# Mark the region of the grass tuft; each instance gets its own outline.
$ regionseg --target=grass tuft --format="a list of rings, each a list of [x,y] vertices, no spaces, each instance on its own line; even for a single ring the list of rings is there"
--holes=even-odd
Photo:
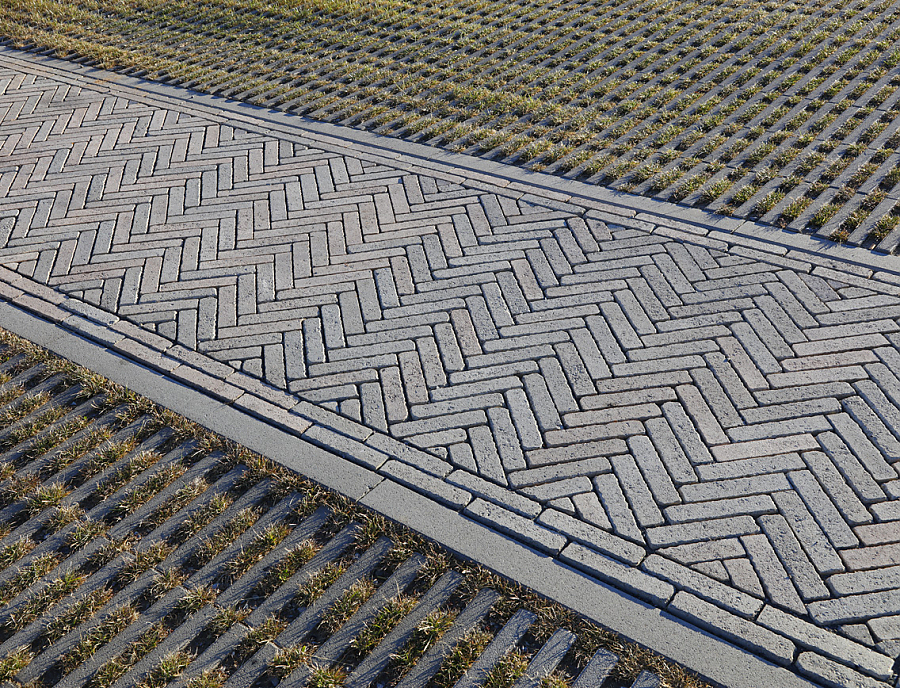
[[[10,652],[0,660],[0,681],[11,681],[15,675],[29,664],[35,655],[27,646],[20,646]]]
[[[375,583],[366,577],[355,582],[329,609],[324,616],[320,624],[320,628],[330,635],[337,631],[371,596],[376,590]]]
[[[161,659],[157,665],[152,668],[147,677],[140,685],[140,688],[163,688],[174,679],[180,676],[189,665],[194,658],[192,654],[184,651],[178,651],[166,655]]]
[[[351,645],[359,655],[368,655],[392,629],[398,623],[414,608],[418,601],[416,598],[404,595],[398,595],[390,600],[366,625],[362,632],[354,639]]]
[[[201,674],[190,679],[187,684],[187,688],[221,688],[224,684],[228,677],[225,671],[219,667],[215,669],[205,670]]]
[[[273,674],[281,678],[286,677],[296,669],[304,665],[308,664],[312,656],[312,649],[304,644],[300,646],[280,649],[276,652],[271,664]]]

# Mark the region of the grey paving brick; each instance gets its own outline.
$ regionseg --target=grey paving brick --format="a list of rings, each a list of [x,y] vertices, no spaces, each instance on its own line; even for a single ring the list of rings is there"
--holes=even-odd
[[[503,467],[498,449],[493,436],[489,428],[483,425],[479,425],[468,430],[468,438],[473,450],[479,474],[502,485],[508,483]]]
[[[805,333],[808,338],[814,341],[879,333],[880,334],[899,331],[900,327],[893,320],[887,319],[883,319],[874,321],[827,327],[809,328]]]
[[[867,381],[856,383],[856,387],[862,398],[848,397],[842,400],[842,404],[860,427],[888,461],[900,459],[900,443],[890,429],[895,427],[895,423],[900,422],[900,410],[885,397],[874,383]],[[864,452],[864,457],[872,457],[875,453],[870,449]]]
[[[602,425],[588,426],[562,430],[550,430],[545,433],[545,444],[552,446],[558,446],[592,441],[610,438],[622,438],[643,432],[643,427],[639,421],[620,421]]]
[[[487,418],[483,410],[476,410],[429,417],[428,419],[393,424],[392,432],[395,436],[400,437],[428,432],[433,432],[451,428],[468,427],[487,423]]]
[[[541,512],[541,507],[539,503],[522,495],[485,480],[465,470],[451,472],[447,477],[447,482],[458,486],[476,496],[501,506],[529,519],[535,519]]]
[[[562,500],[578,494],[589,493],[592,489],[591,481],[585,475],[553,481],[527,487],[518,488],[523,494],[543,502],[551,502],[558,503]]]
[[[784,474],[780,472],[765,474],[758,474],[751,477],[739,477],[685,485],[680,488],[680,492],[685,501],[694,502],[716,500],[739,496],[757,494],[768,494],[783,490],[789,490],[790,486]],[[708,467],[700,466],[698,471]],[[719,465],[714,465],[709,468],[715,468]]]
[[[524,468],[526,464],[523,452],[509,411],[503,407],[495,406],[487,410],[488,419],[500,456],[505,471],[511,471]]]
[[[727,433],[731,439],[737,442],[746,442],[768,438],[775,438],[794,435],[795,436],[822,432],[832,429],[826,417],[819,415],[799,418],[783,421],[775,421],[728,429]]]
[[[773,493],[772,496],[782,514],[801,543],[817,571],[822,575],[828,575],[838,573],[844,570],[844,566],[834,547],[828,542],[822,529],[807,509],[801,498],[794,492],[785,490]]]
[[[662,374],[636,375],[623,378],[615,378],[599,380],[595,383],[599,394],[609,394],[623,392],[633,392],[655,387],[669,386],[688,383],[692,380],[687,371],[672,371]]]
[[[597,526],[608,531],[612,526],[595,492],[573,494],[570,500],[579,518],[586,522]]]
[[[850,484],[863,502],[868,503],[885,499],[885,495],[883,491],[873,479],[870,473],[862,466],[857,458],[836,434],[829,432],[824,432],[817,437],[820,444],[839,471],[846,482]]]
[[[889,684],[866,677],[842,665],[823,657],[815,652],[802,652],[797,656],[796,665],[802,673],[831,688],[884,688]]]
[[[501,531],[537,549],[550,553],[557,553],[566,545],[566,537],[558,533],[503,508],[477,498],[466,507],[463,513],[478,521],[487,523]]]
[[[680,405],[673,403],[667,403],[662,406],[663,414],[687,456],[694,465],[711,462],[713,459],[697,432],[693,424]]]
[[[745,556],[745,551],[739,540],[735,538],[726,538],[724,539],[673,546],[661,549],[656,553],[685,565],[701,562],[728,559]]]
[[[604,409],[610,407],[632,405],[630,404],[640,405],[657,402],[675,401],[678,395],[669,387],[650,387],[645,389],[623,392],[607,393],[582,397],[579,401],[582,407],[587,410],[596,409]]]
[[[438,477],[444,477],[449,473],[452,467],[445,461],[430,454],[422,451],[381,433],[374,433],[366,439],[366,444],[390,456]]]
[[[748,534],[743,536],[741,540],[760,579],[770,599],[775,603],[798,614],[806,614],[806,609],[782,564],[765,535]]]
[[[459,509],[464,507],[472,501],[471,493],[450,484],[403,462],[390,460],[381,467],[382,472],[398,482],[409,486],[431,497],[437,501],[453,508]]]
[[[593,316],[586,319],[587,326],[594,338],[597,346],[607,364],[617,364],[626,362],[626,358],[619,343],[613,334],[605,318]],[[577,345],[583,339],[573,339]]]
[[[709,577],[655,554],[650,554],[640,566],[643,570],[661,577],[673,583],[677,586],[740,616],[746,618],[752,618],[762,607],[762,602],[750,596],[732,589]]]
[[[729,439],[698,389],[692,385],[680,385],[676,389],[679,398],[694,424],[701,434],[706,444],[713,445],[728,443]]]
[[[640,435],[629,438],[628,445],[631,452],[656,503],[663,506],[669,506],[680,502],[681,498],[672,481],[657,451],[648,437]]]
[[[563,419],[567,427],[574,427],[588,425],[592,425],[631,420],[643,420],[661,415],[659,407],[654,404],[640,404],[631,406],[614,406],[609,408],[564,414]]]
[[[598,457],[565,462],[544,467],[510,471],[509,476],[510,485],[515,488],[530,486],[552,481],[580,476],[590,476],[602,473],[609,472],[611,467],[608,458]]]
[[[726,391],[722,386],[714,373],[707,369],[695,369],[691,371],[691,376],[709,408],[717,419],[720,433],[722,428],[734,427],[741,424],[742,420],[734,404]],[[741,391],[749,397],[749,394],[734,374],[729,367],[728,371],[734,377],[728,381],[731,387],[739,386]],[[711,432],[715,432],[715,426],[712,426]],[[711,359],[706,357],[707,363]],[[697,411],[699,415],[703,411]]]
[[[697,476],[689,460],[674,434],[669,424],[662,419],[650,419],[645,424],[646,430],[674,482],[678,484],[696,482]]]
[[[539,426],[544,431],[562,428],[562,423],[552,397],[547,386],[546,382],[542,376],[535,374],[524,376],[525,389],[532,410]]]
[[[734,368],[749,390],[764,390],[770,387],[769,383],[762,373],[756,362],[750,357],[738,339],[731,337],[720,337],[717,341],[728,361]]]
[[[844,382],[836,382],[805,385],[794,387],[770,390],[761,390],[754,392],[754,396],[763,404],[784,404],[808,400],[833,397],[840,398],[854,393],[853,387]]]
[[[753,364],[758,370],[767,375],[780,372],[781,368],[776,359],[760,339],[749,323],[735,323],[731,328],[735,337],[752,360]]]
[[[424,404],[413,404],[409,407],[411,418],[418,420],[439,416],[450,415],[478,409],[486,410],[492,407],[503,406],[504,398],[501,394],[475,394],[468,396],[453,398],[445,401],[441,401]]]
[[[451,445],[467,441],[467,433],[464,429],[458,428],[452,428],[447,430],[412,435],[405,439],[416,447],[430,450],[436,453],[448,451],[446,448]]]
[[[732,583],[739,589],[755,597],[764,598],[764,593],[761,582],[752,565],[748,559],[744,558],[725,559],[723,563]]]
[[[794,644],[782,636],[762,628],[757,624],[723,610],[689,593],[681,591],[677,593],[667,608],[673,613],[687,619],[693,623],[714,633],[722,635],[739,646],[760,654],[773,661],[783,664],[790,664],[793,660],[795,649]]]
[[[567,379],[559,362],[555,357],[543,358],[538,362],[542,375],[557,411],[562,413],[577,411],[578,407]]]
[[[894,523],[877,523],[875,524],[859,526],[854,530],[860,539],[865,545],[881,544],[900,541],[900,524]]]
[[[754,495],[749,496],[720,499],[715,501],[675,505],[665,509],[665,514],[668,521],[676,523],[728,517],[745,514],[756,516],[773,513],[777,510],[770,496],[766,495]]]
[[[610,461],[619,480],[636,519],[642,527],[661,525],[664,520],[655,500],[632,455],[624,454],[610,457]]]
[[[425,380],[420,359],[416,352],[403,352],[398,355],[399,366],[403,382],[403,388],[405,392],[408,403],[425,403],[429,401],[428,389]]]
[[[882,334],[863,335],[833,338],[795,344],[793,348],[797,356],[813,356],[830,354],[835,352],[854,351],[862,349],[872,349],[889,344]]]
[[[640,375],[645,375],[657,373],[665,373],[671,371],[679,371],[704,366],[703,358],[693,355],[659,359],[652,359],[641,362],[613,364],[612,368],[613,374],[617,376]]]
[[[792,580],[804,600],[827,599],[830,594],[809,559],[803,551],[799,542],[783,516],[777,515],[759,517],[759,521],[763,529],[779,556],[785,567],[789,572]]]
[[[578,543],[571,543],[561,552],[560,559],[573,566],[589,572],[601,580],[620,585],[628,592],[638,597],[660,605],[671,599],[674,589],[672,585],[644,572],[622,564],[615,560]]]
[[[643,535],[636,522],[633,514],[626,500],[616,476],[612,474],[599,474],[592,479],[600,500],[616,533],[625,538],[639,543],[643,543]]]

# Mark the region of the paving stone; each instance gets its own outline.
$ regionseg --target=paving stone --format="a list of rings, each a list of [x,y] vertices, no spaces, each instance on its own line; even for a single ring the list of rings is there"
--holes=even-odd
[[[865,677],[842,665],[813,652],[803,652],[797,657],[796,664],[801,672],[832,688],[885,688],[890,684]]]
[[[451,468],[446,462],[430,454],[417,449],[394,439],[386,434],[374,433],[364,441],[368,445],[390,456],[438,477],[444,477],[450,472]]]
[[[511,486],[515,488],[536,485],[547,482],[579,476],[590,476],[611,471],[610,461],[603,457],[570,461],[541,468],[513,471],[509,473],[509,481]]]
[[[335,432],[319,425],[313,425],[303,433],[303,437],[318,445],[326,448],[354,462],[359,463],[370,468],[380,468],[388,461],[388,456],[362,443]]]
[[[543,551],[551,553],[557,553],[566,545],[566,538],[558,533],[537,524],[533,521],[525,518],[503,508],[477,498],[466,507],[464,513],[476,520],[490,524],[502,532],[522,541],[531,546]]]
[[[760,517],[759,521],[765,533],[785,567],[789,571],[791,579],[804,600],[826,599],[831,596],[817,572],[801,547],[799,542],[783,516],[779,515],[769,515]]]
[[[767,538],[763,535],[751,535],[742,536],[742,541],[755,570],[761,581],[769,598],[775,603],[798,614],[804,614],[806,609],[788,575]]]
[[[471,502],[472,497],[469,492],[451,485],[409,465],[398,461],[390,460],[381,467],[382,472],[397,481],[424,493],[439,502],[458,509],[462,508]]]
[[[685,483],[696,482],[697,477],[692,466],[667,422],[660,419],[653,419],[645,423],[647,432],[672,478],[675,483]]]
[[[575,567],[589,572],[601,580],[617,586],[621,585],[631,594],[659,605],[664,605],[676,591],[672,585],[632,567],[624,565],[613,559],[578,543],[570,543],[560,554],[561,560]]]
[[[688,502],[696,502],[714,500],[719,500],[732,497],[756,494],[768,494],[790,489],[790,485],[783,473],[778,472],[759,476],[721,480],[682,486],[680,490],[682,497]]]
[[[668,607],[671,612],[715,633],[723,636],[738,645],[766,657],[772,661],[782,664],[790,664],[794,659],[795,645],[788,640],[734,614],[729,613],[689,593],[681,591],[677,593]]]
[[[844,570],[843,564],[835,549],[828,542],[825,535],[808,510],[800,497],[794,492],[787,490],[773,493],[773,497],[780,511],[790,525],[795,535],[803,545],[805,550],[819,574],[826,575],[837,573]]]
[[[892,522],[890,523],[880,523],[876,524],[859,526],[853,531],[865,545],[874,545],[897,542],[900,542],[900,524]]]
[[[739,442],[720,447],[710,449],[717,461],[733,461],[743,459],[771,456],[791,452],[815,449],[820,448],[815,438],[809,434],[797,434],[797,435],[779,438]]]
[[[594,477],[593,481],[596,491],[614,529],[621,536],[639,542],[643,542],[643,536],[637,524],[633,513],[627,503],[619,482],[613,474],[601,474]]]
[[[887,657],[829,631],[823,629],[772,607],[766,605],[757,618],[757,623],[791,639],[804,648],[814,650],[824,655],[863,669],[866,673],[882,680],[890,680],[893,672],[893,661]]]
[[[672,582],[679,587],[694,593],[698,596],[745,618],[752,618],[762,607],[761,601],[734,590],[706,576],[674,562],[668,560],[656,554],[652,554],[644,560],[641,565],[642,569]]]
[[[819,452],[805,452],[802,456],[817,482],[813,483],[810,479],[810,475],[804,472],[798,473],[795,480],[794,474],[790,474],[792,481],[795,485],[804,484],[807,488],[807,505],[815,511],[815,504],[822,504],[824,509],[828,508],[827,503],[813,496],[824,490],[840,512],[843,519],[852,526],[872,522],[872,518],[852,489],[845,482],[833,463],[823,454]],[[855,540],[855,536],[849,537]]]
[[[751,516],[732,517],[656,527],[647,529],[647,542],[654,547],[663,547],[701,541],[714,540],[759,532],[759,527]]]
[[[538,485],[520,488],[521,492],[542,502],[554,501],[563,498],[569,497],[578,494],[591,492],[592,486],[591,481],[585,476],[579,476],[577,477],[564,479],[545,483]]]
[[[460,487],[470,493],[508,509],[530,519],[536,518],[543,510],[539,503],[524,496],[484,480],[466,470],[461,471],[454,471],[447,476],[447,482]]]

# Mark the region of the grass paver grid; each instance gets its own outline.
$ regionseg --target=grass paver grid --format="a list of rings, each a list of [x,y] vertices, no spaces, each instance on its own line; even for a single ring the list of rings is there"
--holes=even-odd
[[[0,680],[28,686],[197,688],[235,683],[262,687],[280,679],[296,685],[401,685],[453,686],[512,617],[519,630],[515,641],[483,659],[490,687],[510,686],[527,672],[533,685],[566,688],[580,675],[611,677],[592,684],[613,688],[634,685],[700,687],[704,685],[681,669],[474,565],[453,559],[441,549],[274,464],[210,433],[87,371],[0,330],[0,386],[16,385],[0,410],[0,434],[17,425],[15,410],[37,389],[43,403],[30,414],[44,414],[57,407],[81,413],[87,431],[100,422],[109,426],[57,473],[38,470],[46,456],[73,444],[64,439],[30,455],[16,451],[34,435],[6,442],[0,492],[5,506],[0,545]],[[35,507],[33,501],[44,485],[58,485],[61,499]],[[12,486],[40,473],[25,491]],[[141,502],[122,508],[135,493]]]
[[[893,252],[900,243],[900,117],[900,76],[900,10],[894,2],[635,2],[368,2],[364,3],[234,0],[210,2],[13,0],[0,7],[0,32],[14,44],[94,60],[103,66],[332,121],[649,195]]]

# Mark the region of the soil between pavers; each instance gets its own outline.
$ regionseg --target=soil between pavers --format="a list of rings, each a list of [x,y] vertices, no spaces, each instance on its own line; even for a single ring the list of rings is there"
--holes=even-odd
[[[808,236],[767,234],[762,228],[660,204],[628,209],[629,197],[540,177],[109,75],[114,85],[96,80],[84,69],[5,51],[3,68],[25,75],[10,79],[3,97],[7,152],[15,162],[3,204],[4,326],[29,338],[43,327],[19,306],[96,343],[44,329],[38,342],[93,361],[96,344],[149,365],[164,376],[142,373],[115,357],[109,366],[149,387],[137,390],[219,431],[268,420],[266,455],[293,464],[270,433],[286,433],[319,446],[317,461],[293,467],[461,551],[487,558],[538,590],[570,576],[624,610],[616,621],[597,619],[726,685],[759,685],[763,671],[775,671],[782,686],[794,679],[770,665],[748,661],[748,652],[833,685],[881,685],[893,680],[893,520],[897,480],[897,296],[895,260],[861,251],[822,251]],[[669,613],[744,647],[745,653],[702,635]],[[205,397],[162,382],[166,376],[205,392]],[[497,563],[499,543],[517,553]],[[462,527],[485,534],[481,543],[459,532]]]

